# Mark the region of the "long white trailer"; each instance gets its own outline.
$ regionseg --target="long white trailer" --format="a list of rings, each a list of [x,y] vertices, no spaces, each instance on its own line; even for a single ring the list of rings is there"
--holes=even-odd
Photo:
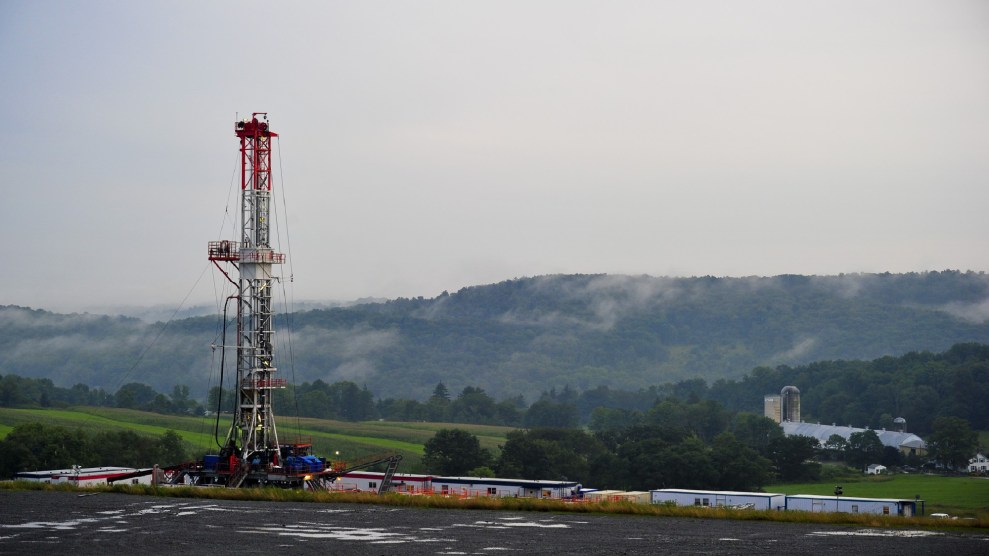
[[[672,503],[681,506],[694,506],[747,508],[762,510],[783,510],[786,506],[786,495],[778,493],[769,493],[705,490],[677,489],[660,489],[650,491],[652,504]]]
[[[786,500],[786,509],[798,511],[827,512],[864,513],[886,515],[895,515],[909,517],[916,515],[916,501],[911,499],[884,499],[835,496],[807,495],[787,495]]]

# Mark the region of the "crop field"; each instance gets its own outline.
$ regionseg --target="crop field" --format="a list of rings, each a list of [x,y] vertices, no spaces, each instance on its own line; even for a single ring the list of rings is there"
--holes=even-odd
[[[299,437],[312,439],[315,453],[330,459],[354,460],[382,452],[400,453],[404,458],[401,470],[406,473],[422,471],[421,459],[424,444],[439,430],[445,428],[461,428],[477,436],[481,445],[497,455],[511,427],[441,423],[419,423],[373,421],[357,423],[306,418],[280,417],[278,421],[279,438],[289,442]],[[195,453],[207,453],[216,450],[216,442],[213,438],[216,417],[203,417],[168,415],[124,409],[82,406],[63,409],[22,409],[0,408],[0,439],[7,435],[15,425],[28,422],[82,429],[91,432],[107,430],[128,430],[145,435],[160,435],[169,430],[175,431]],[[223,436],[230,424],[229,415],[220,415],[219,435]]]
[[[841,481],[844,497],[913,499],[918,495],[925,503],[926,514],[941,512],[963,517],[989,517],[989,478],[981,477],[953,477],[919,474],[897,474],[850,481],[846,479]],[[835,482],[823,483],[791,484],[778,484],[765,486],[764,491],[791,494],[833,495]]]

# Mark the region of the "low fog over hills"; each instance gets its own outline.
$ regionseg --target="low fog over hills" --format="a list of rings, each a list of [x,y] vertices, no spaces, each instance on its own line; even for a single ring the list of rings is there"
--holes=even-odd
[[[729,278],[667,278],[615,275],[560,275],[525,278],[465,289],[433,298],[404,299],[307,310],[277,317],[279,375],[295,382],[351,380],[367,387],[376,395],[427,398],[439,381],[455,392],[467,385],[479,386],[495,397],[522,394],[531,400],[543,390],[568,385],[583,390],[600,385],[631,389],[687,378],[736,378],[761,365],[792,365],[821,360],[866,359],[926,350],[941,351],[958,342],[989,342],[989,277],[982,273],[947,272]],[[39,309],[0,306],[0,374],[51,378],[59,387],[82,383],[112,391],[129,382],[142,382],[167,392],[176,384],[188,384],[196,398],[217,382],[221,321],[215,314],[149,323],[134,317],[50,313]]]

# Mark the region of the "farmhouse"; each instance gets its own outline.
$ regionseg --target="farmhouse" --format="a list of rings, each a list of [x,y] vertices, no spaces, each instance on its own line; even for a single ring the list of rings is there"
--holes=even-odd
[[[968,469],[970,473],[989,473],[989,460],[983,453],[978,453],[975,457],[970,459]]]
[[[679,489],[660,489],[650,491],[652,504],[672,503],[681,506],[719,506],[768,510],[782,510],[786,507],[785,495],[777,493],[740,492],[732,491],[698,490]]]
[[[786,509],[796,511],[829,512],[864,513],[910,517],[916,515],[916,500],[908,499],[891,499],[857,498],[838,496],[800,495],[787,495],[786,500]]]

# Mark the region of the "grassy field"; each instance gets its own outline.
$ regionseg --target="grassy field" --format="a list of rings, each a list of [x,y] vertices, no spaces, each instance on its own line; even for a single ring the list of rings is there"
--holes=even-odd
[[[925,510],[927,514],[938,512],[947,513],[954,516],[989,518],[989,478],[973,477],[948,477],[919,474],[899,474],[891,475],[825,483],[793,484],[778,484],[765,486],[764,491],[791,494],[833,495],[835,484],[842,484],[844,497],[914,499],[918,494],[925,503]]]
[[[482,446],[497,455],[511,427],[438,423],[413,423],[376,421],[356,423],[305,418],[280,417],[278,421],[279,438],[283,441],[291,441],[299,437],[311,439],[316,453],[330,459],[355,460],[384,451],[403,455],[402,472],[422,472],[421,458],[424,444],[439,430],[445,428],[462,428],[477,436]],[[91,431],[112,430],[128,430],[147,435],[160,435],[171,429],[180,435],[194,453],[215,453],[216,443],[212,436],[216,417],[202,417],[167,415],[124,409],[85,406],[62,409],[22,409],[0,408],[0,439],[7,435],[17,424],[31,422],[75,428]],[[221,416],[219,430],[221,436],[225,434],[230,422],[230,416]]]

